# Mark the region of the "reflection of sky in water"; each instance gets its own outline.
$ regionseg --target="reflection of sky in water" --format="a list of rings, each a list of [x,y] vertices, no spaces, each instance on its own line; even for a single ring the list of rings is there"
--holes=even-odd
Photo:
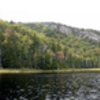
[[[0,100],[20,100],[100,100],[100,74],[98,73],[85,73],[77,74],[79,73],[67,74],[62,74],[56,73],[58,74],[12,74],[6,75],[4,74],[0,75]]]

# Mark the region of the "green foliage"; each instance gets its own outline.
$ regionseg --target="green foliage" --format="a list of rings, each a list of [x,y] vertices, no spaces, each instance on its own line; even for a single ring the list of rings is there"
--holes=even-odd
[[[99,67],[100,63],[99,64],[100,55],[99,50],[100,52],[100,47],[99,43],[93,40],[89,40],[81,38],[78,38],[76,37],[71,33],[67,35],[60,31],[55,29],[51,29],[41,23],[31,23],[21,24],[15,23],[12,21],[9,23],[2,20],[0,20],[0,48],[1,52],[0,57],[0,66],[1,64],[3,68],[21,68],[21,67],[41,69],[48,69],[75,68],[82,68]]]
[[[87,58],[91,56],[91,53],[93,57],[94,55],[94,57],[98,55],[99,57],[100,55],[99,51],[100,49],[100,45],[97,41],[90,39],[83,38],[77,37],[75,37],[75,34],[71,33],[67,35],[64,33],[56,29],[51,29],[44,25],[45,24],[39,23],[27,23],[23,25],[28,26],[29,26],[33,29],[39,33],[43,32],[42,33],[47,37],[45,38],[50,38],[48,39],[54,42],[53,45],[57,43],[59,44],[60,43],[62,47],[62,48],[66,48],[67,46],[68,51],[73,52],[73,53],[85,58]],[[93,30],[92,31],[98,32],[99,35],[100,32]],[[57,24],[58,28],[60,24]],[[53,23],[49,23],[47,24],[51,24]],[[71,28],[70,26],[69,28]],[[98,47],[98,51],[97,49]]]

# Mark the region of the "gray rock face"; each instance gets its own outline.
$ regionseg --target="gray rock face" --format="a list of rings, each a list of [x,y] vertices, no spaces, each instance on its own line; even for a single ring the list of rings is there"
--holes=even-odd
[[[71,29],[68,28],[64,26],[58,26],[55,24],[44,24],[50,28],[60,30],[60,31],[66,33],[64,34],[68,34],[72,32]]]
[[[56,29],[57,29],[57,25],[53,25],[53,24],[50,25],[46,24],[49,28]]]
[[[96,34],[92,32],[84,31],[82,32],[77,33],[77,36],[80,37],[92,39],[98,41],[100,41],[100,36],[99,36]]]
[[[94,32],[86,30],[82,29],[84,30],[81,29],[68,27],[64,25],[59,24],[61,25],[59,25],[55,23],[48,23],[50,24],[46,23],[44,24],[50,28],[58,30],[65,33],[66,34],[70,34],[71,33],[75,34],[76,37],[80,37],[85,38],[92,39],[100,42],[100,36],[98,35]]]
[[[72,30],[67,28],[68,27],[62,26],[59,28],[60,31],[66,33],[67,34],[72,33]]]

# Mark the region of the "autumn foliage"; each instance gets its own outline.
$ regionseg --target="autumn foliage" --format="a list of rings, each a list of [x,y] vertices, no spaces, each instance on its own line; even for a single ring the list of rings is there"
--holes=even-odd
[[[11,29],[9,28],[8,27],[5,31],[5,33],[11,33]]]
[[[58,51],[57,54],[59,59],[63,59],[64,57],[64,55],[63,51]]]
[[[96,51],[99,51],[100,49],[98,48],[96,48]]]

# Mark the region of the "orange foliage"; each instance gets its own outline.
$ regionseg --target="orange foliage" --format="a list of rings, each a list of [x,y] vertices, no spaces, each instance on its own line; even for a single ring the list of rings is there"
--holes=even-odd
[[[51,50],[47,50],[48,54],[50,54],[52,56],[56,56],[55,53],[54,54]]]
[[[58,51],[57,54],[60,55],[64,55],[63,51]]]
[[[8,27],[5,31],[5,33],[11,33],[11,29],[9,28]]]
[[[57,54],[58,54],[58,58],[63,59],[64,58],[64,54],[63,51],[58,51]]]
[[[99,48],[96,48],[96,51],[99,51]]]

